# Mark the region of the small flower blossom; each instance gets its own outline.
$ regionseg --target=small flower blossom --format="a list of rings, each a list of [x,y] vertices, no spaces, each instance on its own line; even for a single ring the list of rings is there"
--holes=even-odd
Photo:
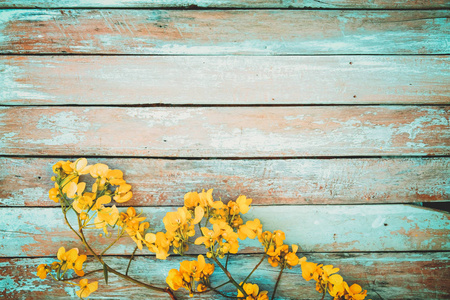
[[[82,269],[83,264],[87,257],[86,255],[78,255],[78,249],[74,248],[66,252],[64,247],[60,247],[57,254],[57,258],[60,260],[61,268],[62,271],[66,271],[68,269],[73,269],[78,276],[82,276],[84,275],[84,271]]]
[[[119,212],[116,206],[114,205],[111,207],[104,207],[98,210],[97,215],[97,216],[94,221],[95,227],[98,228],[102,228],[105,234],[108,234],[107,227],[108,226],[112,227],[116,224],[119,218]]]
[[[50,273],[51,269],[50,268],[47,264],[40,264],[37,268],[37,275],[40,279],[44,279],[46,278],[48,273]]]
[[[268,291],[260,291],[258,284],[246,283],[242,286],[247,295],[245,299],[246,300],[269,300],[268,295]],[[237,298],[244,299],[244,297],[244,296],[240,290],[238,290]],[[239,284],[242,285],[242,282]]]
[[[195,282],[200,282],[197,288],[197,290],[202,291],[206,290],[206,286],[209,285],[209,278],[214,271],[214,265],[205,263],[204,255],[199,255],[197,261],[184,261],[180,263],[180,270],[173,269],[169,271],[168,275],[166,279],[167,284],[174,290],[177,290],[182,287],[186,288],[190,292],[190,296],[193,296],[193,292],[196,290],[195,285]]]
[[[76,291],[77,296],[81,298],[83,298],[88,297],[91,293],[95,292],[98,288],[98,283],[97,281],[90,283],[88,283],[88,279],[84,279],[81,279],[78,285],[80,286],[80,290],[78,291]]]
[[[129,201],[132,197],[133,193],[129,190],[131,189],[131,185],[127,184],[123,183],[125,184],[121,184],[116,190],[114,194],[115,194],[113,198],[116,202],[121,203],[123,203]]]

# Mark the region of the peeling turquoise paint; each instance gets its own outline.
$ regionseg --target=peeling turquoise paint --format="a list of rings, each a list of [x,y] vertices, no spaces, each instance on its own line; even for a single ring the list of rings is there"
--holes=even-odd
[[[87,132],[91,127],[91,123],[87,121],[88,117],[85,115],[79,116],[81,115],[68,111],[64,111],[48,116],[44,115],[40,118],[36,127],[37,129],[46,130],[58,134],[50,139],[30,139],[26,140],[26,143],[33,144],[42,144],[50,146],[76,144],[84,140],[83,132]]]

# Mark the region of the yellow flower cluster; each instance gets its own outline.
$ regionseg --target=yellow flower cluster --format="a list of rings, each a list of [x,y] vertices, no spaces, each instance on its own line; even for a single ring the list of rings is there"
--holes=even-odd
[[[243,221],[240,214],[244,214],[249,211],[252,200],[242,195],[238,197],[236,201],[229,201],[227,205],[220,201],[213,201],[212,194],[212,188],[206,192],[203,191],[199,194],[195,192],[186,194],[185,199],[185,207],[192,209],[194,206],[196,211],[200,207],[205,211],[206,219],[205,226],[209,220],[212,225],[212,230],[206,227],[201,227],[202,236],[195,240],[195,244],[199,245],[204,244],[207,251],[207,257],[217,257],[222,258],[228,253],[237,253],[239,248],[238,238],[244,239],[247,237],[246,232],[250,233],[250,228],[245,232],[238,233],[240,227],[242,227]]]
[[[123,227],[128,234],[133,240],[137,244],[138,248],[142,250],[142,242],[144,238],[144,233],[147,228],[149,228],[149,222],[142,222],[147,218],[143,217],[140,217],[140,215],[136,214],[136,210],[132,207],[129,207],[125,213],[120,213],[118,223],[117,221],[118,226]]]
[[[84,276],[83,264],[86,260],[87,256],[85,255],[79,255],[79,250],[75,248],[66,251],[64,247],[60,247],[57,253],[57,257],[59,260],[59,262],[53,262],[50,266],[45,264],[40,264],[37,268],[37,276],[42,279],[46,278],[49,273],[54,280],[63,280],[65,274],[68,270],[72,270],[79,276]],[[98,282],[88,283],[88,279],[81,279],[78,285],[72,282],[67,282],[71,284],[80,286],[80,290],[75,293],[81,298],[87,297],[98,288]],[[56,277],[50,273],[55,270]]]
[[[131,186],[124,180],[122,171],[110,169],[106,164],[88,165],[85,157],[73,161],[59,161],[53,167],[55,186],[49,192],[50,199],[61,204],[64,215],[71,209],[76,213],[79,225],[79,233],[83,236],[82,229],[102,229],[107,236],[109,228],[119,227],[117,239],[103,251],[100,258],[125,232],[136,244],[141,251],[145,245],[159,259],[166,259],[171,252],[182,255],[189,249],[190,239],[199,234],[193,244],[206,246],[206,257],[212,258],[229,277],[228,283],[233,283],[238,289],[237,298],[249,300],[268,300],[268,291],[261,291],[257,284],[241,282],[239,287],[228,271],[227,265],[223,266],[217,259],[229,254],[236,254],[239,249],[239,240],[258,238],[271,266],[280,268],[280,279],[283,269],[301,265],[303,279],[309,281],[313,278],[316,283],[316,290],[324,295],[328,292],[335,300],[364,300],[368,293],[356,284],[349,286],[338,273],[338,268],[306,261],[305,257],[300,259],[297,255],[298,246],[285,244],[286,235],[282,230],[263,231],[263,225],[259,219],[248,220],[244,223],[242,216],[249,211],[252,200],[242,195],[235,200],[224,203],[213,199],[212,190],[187,193],[184,197],[184,206],[167,213],[163,219],[165,232],[147,232],[150,226],[145,217],[137,213],[134,207],[128,207],[126,212],[119,212],[117,205],[108,206],[113,200],[117,203],[125,203],[132,198]],[[215,292],[210,283],[210,277],[214,271],[214,264],[207,264],[203,255],[199,255],[197,261],[184,261],[180,263],[180,269],[171,269],[165,281],[174,291],[182,287],[188,290],[191,296],[197,292],[205,292],[209,288]],[[83,265],[87,255],[80,255],[77,248],[66,251],[62,246],[57,253],[58,262],[54,262],[50,265],[42,264],[37,267],[37,275],[44,280],[48,274],[56,280],[65,280],[64,276],[68,270],[72,270],[79,276],[84,276]],[[71,283],[81,288],[75,293],[81,298],[87,297],[98,288],[98,282],[89,283],[87,279],[81,279],[78,284]],[[86,182],[79,180],[82,175],[89,175],[94,179],[90,191],[86,191]],[[264,257],[249,275],[245,282],[265,259]],[[196,225],[200,230],[196,232]]]
[[[306,261],[306,257],[302,257],[299,262],[301,266],[303,278],[307,281],[314,279],[316,282],[316,290],[321,293],[325,293],[327,290],[334,300],[339,300],[343,299],[350,300],[364,300],[368,292],[366,290],[362,291],[362,288],[357,284],[353,284],[350,288],[341,275],[335,273],[339,272],[339,268],[335,268],[331,265],[324,265]]]
[[[211,189],[206,192],[204,190],[200,193],[194,192],[187,193],[184,198],[184,206],[178,209],[174,212],[168,212],[163,219],[166,232],[146,233],[144,238],[139,241],[148,246],[149,251],[155,253],[157,258],[162,259],[167,259],[171,246],[174,253],[183,255],[189,249],[188,240],[196,234],[195,225],[200,225],[201,221],[206,217],[205,226],[201,227],[202,236],[195,240],[195,244],[199,245],[203,243],[208,250],[207,257],[218,257],[222,258],[226,253],[237,253],[239,246],[238,240],[239,236],[243,239],[249,235],[255,237],[256,235],[251,233],[253,228],[263,228],[258,219],[253,225],[250,220],[247,224],[242,226],[243,222],[240,214],[244,214],[249,211],[252,200],[240,195],[236,201],[231,201],[226,205],[221,201],[214,201],[212,195],[213,190]],[[206,226],[208,222],[213,225],[211,230]],[[244,228],[240,233],[236,232],[240,227]]]
[[[197,292],[204,292],[210,284],[209,278],[214,271],[214,265],[206,263],[203,255],[199,255],[197,261],[184,261],[180,263],[180,270],[174,269],[170,270],[166,279],[167,284],[174,290],[177,290],[182,287],[186,288],[190,293],[191,298],[196,289],[196,282],[199,282],[197,286]]]
[[[246,283],[242,286],[247,295],[245,298],[242,292],[238,290],[237,298],[239,299],[252,300],[269,300],[268,293],[268,291],[259,291],[259,286],[256,284]],[[239,284],[242,285],[242,282]]]
[[[86,255],[78,255],[79,251],[76,247],[66,252],[64,247],[60,247],[57,253],[57,258],[61,261],[57,262],[53,262],[51,266],[43,264],[39,265],[37,269],[37,274],[41,279],[45,279],[47,275],[52,270],[56,270],[58,279],[59,278],[64,275],[67,270],[72,270],[79,276],[84,276],[83,265],[87,257]]]
[[[128,216],[121,215],[116,206],[109,207],[105,206],[113,200],[117,203],[123,203],[128,201],[132,198],[131,185],[126,183],[121,170],[110,169],[106,164],[98,163],[90,166],[85,158],[80,158],[73,162],[69,161],[59,161],[53,167],[53,172],[57,175],[51,178],[55,183],[55,187],[49,191],[49,198],[56,202],[63,201],[63,206],[71,208],[78,214],[85,228],[95,215],[95,218],[92,226],[99,229],[103,229],[104,233],[108,234],[107,228],[117,225],[121,227],[127,226],[125,230],[136,243],[139,247],[139,240],[143,239],[137,235],[146,225],[140,225],[138,220],[142,220],[146,218],[135,218],[135,212],[127,211]],[[95,181],[92,185],[91,192],[86,191],[86,182],[80,182],[80,176],[89,174]]]

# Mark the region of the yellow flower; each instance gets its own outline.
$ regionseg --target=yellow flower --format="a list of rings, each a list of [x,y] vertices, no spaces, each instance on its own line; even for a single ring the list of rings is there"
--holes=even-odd
[[[94,221],[96,228],[102,228],[106,235],[108,233],[106,228],[109,224],[111,227],[115,225],[119,218],[119,212],[116,206],[114,205],[111,207],[103,208],[98,210],[97,215],[97,216]]]
[[[126,183],[124,179],[123,181],[123,172],[120,170],[109,170],[106,175],[106,177],[108,181],[111,185],[122,185]]]
[[[295,254],[298,249],[298,245],[292,245],[292,252],[289,252],[289,246],[284,244],[280,246],[275,248],[273,245],[268,248],[267,254],[269,257],[268,262],[274,267],[276,267],[281,263],[283,267],[291,268],[299,263],[299,259],[296,254]]]
[[[93,165],[91,169],[90,170],[90,174],[93,178],[97,179],[98,178],[106,178],[108,174],[109,170],[109,168],[106,164],[98,163],[94,165]]]
[[[197,289],[202,291],[206,290],[206,286],[209,282],[209,276],[213,273],[214,269],[214,265],[210,264],[206,264],[203,255],[199,255],[197,261],[184,261],[180,263],[180,269],[179,271],[175,269],[170,270],[166,279],[167,284],[174,290],[176,290],[182,287],[186,288],[189,292],[192,297],[195,289],[195,281],[200,281],[199,287]]]
[[[211,230],[206,227],[202,227],[201,229],[203,236],[196,239],[194,243],[198,245],[203,244],[206,246],[204,247],[208,249],[217,243],[220,246],[217,248],[215,253],[207,252],[207,256],[210,257],[218,255],[222,259],[226,253],[237,253],[239,248],[239,244],[237,239],[239,235],[225,222],[223,221],[218,223],[213,224],[213,229]]]
[[[242,195],[241,196],[240,195],[236,201],[237,205],[238,204],[240,211],[240,213],[245,214],[249,211],[251,202],[252,202],[252,199],[245,197],[247,196]]]
[[[276,230],[275,232],[274,230],[273,238],[277,247],[282,245],[285,239],[285,234],[284,232],[280,230]]]
[[[73,201],[72,205],[75,211],[81,214],[81,211],[84,210],[88,209],[93,205],[94,197],[95,199],[95,194],[87,192],[78,197]]]
[[[250,220],[246,222],[246,224],[239,227],[239,232],[238,230],[239,238],[244,241],[247,237],[253,240],[256,236],[260,236],[262,233],[262,225],[259,219],[253,219],[255,220]]]
[[[129,190],[131,189],[131,185],[127,184],[122,184],[117,188],[116,188],[113,199],[117,202],[119,203],[123,203],[129,201],[132,197],[133,193]]]
[[[172,240],[169,236],[162,232],[157,232],[156,234],[152,233],[147,233],[143,242],[146,244],[150,251],[155,253],[157,259],[161,259],[165,260],[169,255],[168,253],[170,248],[170,245]]]
[[[189,209],[190,208],[194,208],[199,204],[200,200],[199,194],[196,192],[189,192],[185,194],[184,199],[184,206]]]
[[[314,275],[319,267],[320,268],[317,263],[307,262],[306,261],[306,257],[304,257],[299,260],[299,261],[301,265],[302,272],[302,276],[306,281],[310,281],[314,276]]]
[[[337,274],[334,274],[329,277],[328,289],[327,287],[327,289],[329,293],[332,297],[339,297],[343,295],[345,291],[345,288],[343,279],[341,275]]]
[[[166,282],[170,287],[170,288],[174,290],[178,290],[179,288],[183,287],[183,277],[181,272],[180,272],[176,269],[171,269],[168,274],[167,279],[166,277]]]
[[[60,193],[59,191],[59,187],[57,183],[55,183],[55,188],[50,189],[49,192],[49,198],[54,201],[54,202],[59,203],[59,197]]]
[[[90,283],[88,283],[88,279],[81,279],[78,285],[80,286],[80,290],[75,293],[81,298],[88,297],[91,293],[95,292],[98,288],[98,283],[97,281]]]
[[[85,190],[86,184],[87,183],[83,182],[76,184],[76,183],[72,181],[68,185],[66,193],[68,198],[74,198],[77,196],[81,196],[84,190]]]
[[[199,205],[203,207],[204,208],[212,206],[213,202],[213,197],[212,195],[213,189],[209,189],[206,193],[205,190],[201,190],[203,191],[199,194]]]
[[[71,170],[72,168],[72,173],[76,173],[76,175],[84,175],[89,173],[92,167],[91,165],[89,166],[87,166],[87,162],[86,158],[80,158],[70,165]]]
[[[286,263],[287,263],[288,267],[292,267],[299,264],[299,259],[297,255],[296,256],[297,249],[298,251],[298,246],[296,245],[292,245],[292,252],[287,253],[284,259],[285,259]]]
[[[68,269],[73,269],[78,276],[83,276],[84,272],[82,270],[82,266],[87,257],[86,255],[78,255],[78,249],[74,248],[66,252],[64,247],[60,247],[57,253],[57,257],[61,262],[62,267],[60,269],[64,271]]]
[[[45,279],[50,271],[50,267],[46,264],[40,264],[37,268],[37,276],[41,279]]]
[[[269,299],[267,295],[268,291],[259,291],[259,286],[256,284],[246,283],[242,286],[247,295],[246,300],[267,300]],[[243,298],[244,296],[240,290],[238,290],[237,298]],[[239,284],[242,285],[242,282]]]
[[[191,216],[188,210],[184,207],[180,208],[177,208],[179,209],[175,212],[168,212],[164,218],[163,217],[163,222],[167,231],[175,231],[187,224],[187,221]]]
[[[111,197],[107,195],[102,195],[104,196],[99,197],[96,201],[92,208],[93,212],[94,211],[105,208],[104,207],[104,204],[107,204],[111,202]]]
[[[350,288],[346,282],[344,282],[344,286],[346,291],[345,299],[350,300],[364,300],[367,295],[367,290],[362,291],[362,287],[357,284],[353,284]]]

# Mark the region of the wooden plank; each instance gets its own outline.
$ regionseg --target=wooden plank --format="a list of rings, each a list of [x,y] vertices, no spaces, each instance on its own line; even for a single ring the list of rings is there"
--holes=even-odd
[[[0,56],[0,103],[10,105],[54,105],[77,104],[81,105],[130,104],[224,104],[228,105],[253,104],[445,104],[450,103],[449,76],[449,56],[330,56],[230,57],[136,56],[132,57],[110,56]]]
[[[214,188],[214,198],[235,199],[241,194],[251,197],[256,205],[289,204],[356,204],[428,202],[450,200],[450,157],[437,158],[339,159],[233,160],[202,160],[132,159],[87,159],[92,164],[100,162],[124,171],[127,182],[132,185],[134,198],[123,205],[130,206],[183,206],[183,196],[185,192]],[[68,158],[10,158],[2,157],[0,161],[0,206],[54,206],[59,205],[48,199],[48,191],[51,186],[52,166],[56,162]]]
[[[297,11],[283,10],[229,10],[223,11],[207,10],[11,10],[2,10],[0,14],[0,53],[7,54],[65,53],[144,54],[205,54],[210,55],[233,54],[247,55],[314,54],[450,54],[448,41],[449,33],[448,11],[435,10],[425,11],[397,11],[301,10]]]
[[[245,220],[259,218],[264,226],[264,230],[283,230],[286,234],[286,244],[298,243],[305,252],[349,252],[372,251],[437,251],[450,250],[450,214],[444,212],[411,205],[392,205],[364,205],[320,206],[254,206],[249,213],[245,215]],[[61,246],[83,248],[82,244],[65,224],[60,208],[1,208],[0,228],[6,228],[0,234],[0,256],[43,256],[54,255]],[[174,207],[145,207],[141,210],[147,218],[153,231],[163,230],[162,219],[168,211],[175,211]],[[103,230],[90,230],[87,235],[93,248],[101,251],[113,239],[98,236]],[[128,238],[123,238],[109,250],[107,254],[132,254],[134,242]],[[240,243],[242,253],[261,253],[262,249],[258,241],[248,239]],[[191,247],[191,253],[204,253],[204,247]],[[71,214],[68,219],[74,224],[75,215]]]
[[[405,253],[307,254],[308,260],[333,265],[340,268],[340,273],[349,284],[357,283],[368,291],[367,299],[448,299],[450,295],[450,273],[448,253],[435,252],[433,253]],[[15,258],[11,259],[3,258],[0,262],[0,294],[9,299],[40,299],[44,298],[59,299],[65,299],[69,296],[76,297],[73,287],[48,279],[42,281],[35,274],[36,267],[42,263],[51,264],[55,258]],[[110,274],[107,286],[99,273],[88,276],[89,280],[99,280],[99,290],[91,295],[91,299],[117,298],[124,299],[167,299],[167,295],[153,292],[144,288],[139,287]],[[164,286],[164,282],[169,270],[173,268],[179,268],[179,262],[187,258],[171,257],[166,261],[156,260],[153,257],[135,257],[130,271],[130,275],[145,282],[150,282],[158,286]],[[297,267],[289,270],[284,271],[277,294],[277,299],[318,299],[321,295],[316,292],[314,283],[305,281],[301,276],[301,269]],[[236,258],[232,258],[229,263],[231,274],[240,280],[244,279],[247,274],[259,261],[259,256],[242,255]],[[255,273],[251,282],[258,283],[263,290],[272,291],[278,272],[265,261]],[[128,257],[106,257],[109,265],[124,272],[128,262]],[[218,267],[211,278],[214,286],[228,281]],[[89,258],[85,266],[87,270],[94,270],[102,267]],[[222,299],[215,294],[196,295],[194,299]],[[177,299],[190,299],[187,291],[183,289],[176,292]],[[236,295],[232,285],[224,286],[223,291]]]
[[[347,8],[354,9],[420,9],[445,8],[450,8],[449,2],[442,0],[436,0],[430,1],[424,0],[414,1],[406,0],[384,1],[340,0],[319,1],[313,0],[285,0],[281,1],[277,0],[154,0],[150,1],[146,0],[75,0],[0,0],[0,8],[77,8],[81,7],[98,8],[104,7],[113,8],[160,8],[164,7],[173,8],[269,8],[330,8],[343,9]]]
[[[0,154],[25,155],[83,155],[191,157],[243,157],[306,156],[387,155],[450,155],[449,107],[380,106],[341,106],[337,107],[219,107],[186,108],[178,107],[0,107]]]

